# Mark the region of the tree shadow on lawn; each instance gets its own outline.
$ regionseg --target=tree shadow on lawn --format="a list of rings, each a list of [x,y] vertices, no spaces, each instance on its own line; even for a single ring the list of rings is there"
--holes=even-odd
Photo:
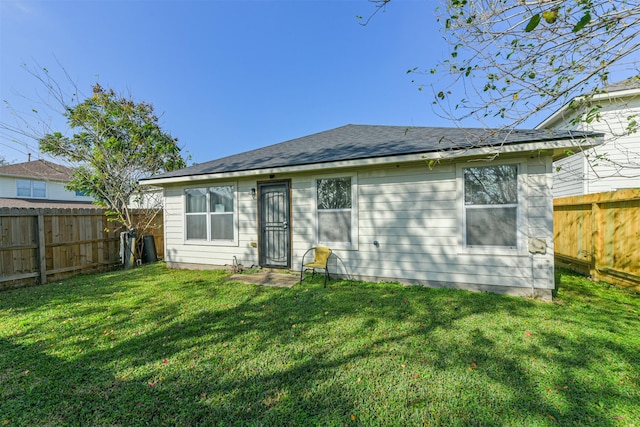
[[[125,307],[94,323],[61,331],[59,339],[76,343],[83,351],[76,356],[54,357],[44,345],[16,344],[16,340],[0,340],[4,355],[23,353],[28,363],[6,365],[0,372],[3,378],[13,378],[28,369],[29,374],[17,380],[17,389],[6,394],[5,412],[18,414],[22,411],[68,424],[154,424],[327,425],[364,424],[501,425],[520,421],[526,424],[583,424],[611,426],[620,424],[601,405],[633,406],[639,395],[628,394],[629,389],[579,376],[580,370],[601,369],[602,357],[595,349],[608,348],[607,358],[620,357],[632,366],[639,362],[636,348],[620,345],[614,337],[563,334],[563,325],[574,321],[571,312],[561,306],[490,294],[347,282],[335,283],[325,290],[319,282],[287,290],[229,283],[221,284],[196,278],[172,285],[159,294],[139,297],[140,310]],[[104,293],[75,289],[74,298],[89,302],[123,290],[117,280]],[[611,321],[609,314],[592,307],[589,332],[600,322]],[[74,316],[92,315],[79,304]],[[191,296],[171,298],[170,293],[179,291]],[[141,331],[130,330],[137,325],[151,325]],[[46,396],[48,404],[42,408],[36,404]]]

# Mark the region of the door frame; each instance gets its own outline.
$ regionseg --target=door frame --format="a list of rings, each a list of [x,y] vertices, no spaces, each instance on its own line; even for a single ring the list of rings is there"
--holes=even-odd
[[[292,213],[292,190],[291,179],[278,179],[280,180],[257,181],[257,210],[256,214],[257,218],[258,250],[258,263],[260,267],[283,268],[290,269],[292,266],[292,248],[293,240],[291,211]],[[264,263],[263,258],[262,214],[261,189],[265,187],[275,186],[278,185],[285,185],[286,208],[287,219],[286,239],[288,239],[288,247],[286,266],[276,266]]]

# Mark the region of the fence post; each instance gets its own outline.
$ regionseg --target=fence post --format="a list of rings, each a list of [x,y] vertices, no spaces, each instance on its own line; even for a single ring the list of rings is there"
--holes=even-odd
[[[40,278],[40,282],[42,285],[46,284],[47,279],[46,264],[46,257],[45,236],[44,217],[43,212],[39,212],[37,218],[38,245],[39,262]]]
[[[604,253],[604,237],[603,220],[601,207],[598,202],[593,202],[591,207],[592,213],[592,259],[590,276],[596,280],[600,280],[600,275],[599,270],[601,260],[602,261]]]

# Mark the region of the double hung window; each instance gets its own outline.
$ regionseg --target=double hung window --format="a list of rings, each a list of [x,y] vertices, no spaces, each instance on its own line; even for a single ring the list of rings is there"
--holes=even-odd
[[[464,199],[465,247],[491,247],[518,248],[518,166],[514,164],[463,168],[464,190]]]
[[[186,202],[186,240],[227,241],[231,242],[236,240],[236,200],[235,185],[225,185],[206,188],[194,188],[185,190]]]
[[[336,178],[322,178],[316,180],[317,232],[317,239],[318,243],[330,245],[341,245],[345,247],[353,246],[354,234],[353,187],[352,177],[338,177]]]
[[[17,192],[17,197],[44,198],[46,198],[46,183],[43,181],[29,180],[20,179],[16,180]]]

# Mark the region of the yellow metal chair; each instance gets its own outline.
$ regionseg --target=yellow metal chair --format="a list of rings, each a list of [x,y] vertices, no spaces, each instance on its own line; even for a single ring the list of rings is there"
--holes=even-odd
[[[326,287],[326,283],[328,278],[330,281],[330,276],[328,268],[328,262],[330,257],[332,253],[331,249],[325,246],[316,246],[306,251],[302,258],[302,262],[300,280],[300,284],[303,280],[303,276],[306,271],[312,270],[312,278],[315,274],[315,270],[318,269],[324,270],[325,274],[324,283],[324,287]],[[305,263],[305,258],[310,251],[314,251],[314,258],[313,262]]]

